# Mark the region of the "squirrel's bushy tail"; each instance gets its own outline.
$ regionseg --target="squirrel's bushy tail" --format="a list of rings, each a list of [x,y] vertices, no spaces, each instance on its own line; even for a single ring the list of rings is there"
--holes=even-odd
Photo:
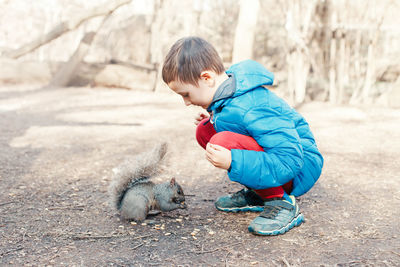
[[[160,162],[163,158],[167,151],[167,143],[163,142],[163,143],[158,144],[150,151],[144,152],[127,158],[120,165],[113,169],[113,175],[112,180],[109,187],[109,191],[111,198],[111,203],[113,207],[119,208],[121,201],[129,186],[134,182],[139,182],[142,180],[146,180],[155,175],[158,171],[158,167]]]

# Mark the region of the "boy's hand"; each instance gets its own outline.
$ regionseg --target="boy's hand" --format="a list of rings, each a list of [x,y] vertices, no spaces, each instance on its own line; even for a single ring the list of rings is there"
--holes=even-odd
[[[208,118],[211,116],[207,113],[203,112],[199,112],[197,116],[195,118],[195,125],[198,125],[203,119]]]
[[[209,143],[208,143],[206,147],[206,157],[208,161],[209,161],[216,167],[228,170],[231,164],[232,159],[231,158],[231,151],[221,146]]]

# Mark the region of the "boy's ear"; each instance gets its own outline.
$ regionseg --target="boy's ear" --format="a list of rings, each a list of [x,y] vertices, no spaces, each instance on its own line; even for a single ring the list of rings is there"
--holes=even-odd
[[[215,81],[215,74],[213,72],[209,71],[202,71],[200,75],[200,79],[207,83],[208,85],[213,86]]]

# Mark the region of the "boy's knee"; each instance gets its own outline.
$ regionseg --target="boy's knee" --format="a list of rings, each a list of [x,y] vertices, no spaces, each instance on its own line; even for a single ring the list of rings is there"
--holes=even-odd
[[[228,131],[223,131],[216,134],[210,139],[210,143],[214,144],[219,145],[228,149],[241,149],[248,150],[263,151],[263,147],[259,146],[255,139],[249,136]]]
[[[210,143],[222,146],[227,148],[228,144],[229,139],[230,141],[231,132],[227,131],[221,131],[223,132],[219,132],[212,136],[210,140]]]
[[[212,125],[208,120],[210,119],[206,118],[205,118],[197,125],[196,132],[196,139],[199,144],[205,149],[207,144],[210,140],[212,136],[216,134],[216,132]]]

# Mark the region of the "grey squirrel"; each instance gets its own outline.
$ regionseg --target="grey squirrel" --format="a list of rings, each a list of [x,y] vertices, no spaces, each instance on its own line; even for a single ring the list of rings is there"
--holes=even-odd
[[[118,209],[122,217],[129,220],[142,221],[146,218],[150,210],[155,209],[163,211],[169,211],[181,208],[186,208],[184,192],[179,184],[173,178],[168,182],[156,184],[149,179],[158,173],[160,163],[167,151],[167,143],[162,143],[155,146],[153,150],[142,153],[132,157],[128,158],[117,167],[113,169],[114,174],[109,189],[112,199],[112,205]]]

